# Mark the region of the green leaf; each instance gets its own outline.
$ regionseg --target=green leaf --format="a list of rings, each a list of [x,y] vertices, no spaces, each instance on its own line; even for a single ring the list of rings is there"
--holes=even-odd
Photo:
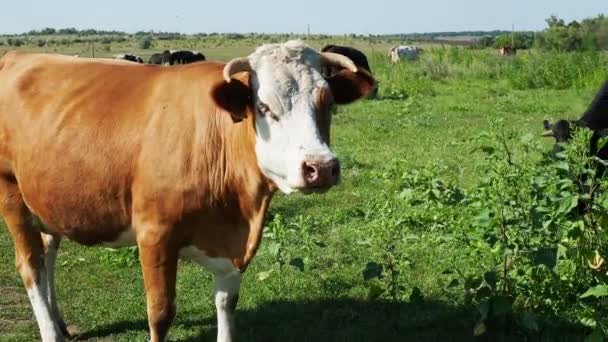
[[[482,283],[482,279],[480,277],[476,277],[470,276],[465,280],[464,288],[465,286],[465,290],[472,289],[476,290],[480,287]]]
[[[459,280],[457,279],[452,279],[452,280],[447,286],[447,288],[453,288],[458,286],[459,284]]]
[[[382,276],[382,265],[379,264],[375,262],[368,262],[365,268],[362,272],[363,279],[366,281],[376,278],[380,279]]]
[[[493,292],[491,288],[485,285],[482,286],[476,290],[475,297],[478,301],[480,301],[486,298],[490,298],[491,297]]]
[[[269,278],[273,270],[268,270],[270,271],[265,271],[257,273],[256,278],[257,276],[258,281],[263,281]]]
[[[483,209],[475,219],[476,225],[480,226],[481,227],[488,227],[491,225],[492,221],[491,214],[490,210],[486,209]]]
[[[440,191],[436,189],[432,189],[434,190],[431,190],[431,193],[435,196],[432,196],[433,199],[437,199],[437,200],[441,198],[442,196]]]
[[[522,320],[522,324],[523,326],[526,330],[534,332],[539,332],[540,328],[535,317],[535,316],[530,313],[527,312],[523,314]]]
[[[424,298],[422,291],[417,287],[414,287],[409,297],[409,301],[413,303],[419,303],[423,302]]]
[[[496,272],[492,271],[490,271],[484,273],[484,279],[489,286],[493,289],[495,289],[497,281],[497,276]]]
[[[294,258],[290,260],[289,265],[290,265],[298,269],[302,272],[304,271],[304,263],[303,259],[298,257],[299,258]]]
[[[579,297],[582,298],[586,298],[592,296],[599,298],[602,297],[608,296],[608,285],[599,285],[594,287],[590,288],[584,293]]]
[[[479,303],[478,308],[482,320],[486,320],[488,317],[488,316],[490,309],[490,302],[488,298],[484,299]]]
[[[483,335],[486,331],[486,327],[484,322],[479,322],[474,328],[474,332],[473,330],[474,336],[479,336]]]
[[[584,326],[591,328],[595,328],[597,325],[597,323],[595,319],[589,317],[585,317],[580,319],[580,323]]]
[[[372,300],[376,299],[382,295],[384,291],[378,284],[374,283],[372,283],[371,286],[370,285],[368,289],[367,296],[368,300]]]
[[[558,248],[542,248],[533,252],[533,264],[536,266],[540,265],[544,265],[551,269],[555,267],[557,263],[557,258]]]
[[[561,170],[568,171],[570,170],[570,167],[568,163],[563,161],[559,162],[557,162],[553,164],[554,167]]]
[[[557,211],[558,214],[564,214],[568,213],[574,208],[578,205],[579,197],[578,195],[572,195],[574,196],[569,196],[565,197],[558,201],[559,205],[559,207]]]
[[[274,241],[268,244],[268,250],[271,255],[275,257],[277,257],[280,251],[281,247],[281,243],[275,242]]]
[[[406,188],[402,190],[398,196],[399,198],[404,200],[408,200],[408,201],[414,198],[414,194],[415,194],[414,190],[409,188]]]
[[[604,335],[601,329],[601,328],[598,327],[588,336],[585,338],[584,342],[604,342]]]
[[[511,300],[507,297],[503,296],[497,296],[492,299],[492,312],[494,316],[499,316],[504,315],[511,312],[512,308],[512,304]]]

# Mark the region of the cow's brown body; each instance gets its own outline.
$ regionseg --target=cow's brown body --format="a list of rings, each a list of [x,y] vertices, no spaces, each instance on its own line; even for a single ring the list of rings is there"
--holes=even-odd
[[[206,63],[169,69],[58,56],[13,54],[3,57],[0,75],[0,113],[0,172],[6,180],[15,180],[26,205],[44,224],[48,233],[62,235],[87,245],[114,241],[124,231],[133,227],[139,235],[145,226],[162,224],[172,228],[176,245],[194,244],[213,256],[231,257],[239,268],[245,265],[258,244],[260,224],[272,187],[258,169],[255,158],[252,117],[235,124],[229,114],[218,108],[211,97],[211,89],[222,81],[223,64]]]

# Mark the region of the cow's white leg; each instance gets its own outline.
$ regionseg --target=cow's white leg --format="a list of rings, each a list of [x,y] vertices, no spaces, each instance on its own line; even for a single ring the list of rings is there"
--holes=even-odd
[[[47,298],[49,305],[58,326],[61,330],[65,337],[69,337],[70,335],[57,304],[55,285],[55,280],[56,260],[59,246],[61,241],[61,237],[42,233],[42,237],[44,242],[46,274],[47,274],[47,290],[48,288]]]
[[[55,322],[52,311],[47,301],[48,292],[47,285],[46,273],[44,269],[41,269],[38,274],[38,279],[32,283],[30,287],[26,287],[33,311],[39,326],[42,342],[50,342],[63,341],[63,336]]]
[[[233,264],[230,259],[224,258],[212,258],[207,256],[205,252],[192,246],[180,250],[180,257],[197,262],[211,272],[214,276],[214,297],[217,314],[217,342],[227,342],[235,340],[235,334],[234,319],[235,313],[241,281],[241,273]]]
[[[218,326],[217,339],[218,342],[226,342],[233,341],[235,337],[234,316],[239,294],[241,279],[241,274],[236,270],[225,274],[218,273],[214,274],[214,293],[217,316],[217,322]]]
[[[50,306],[47,300],[48,288],[47,277],[45,267],[45,259],[43,243],[40,232],[34,227],[32,215],[24,202],[16,182],[9,177],[2,176],[0,180],[0,212],[13,239],[15,250],[15,265],[20,274],[29,297],[35,317],[39,326],[42,342],[48,342],[63,341],[63,337],[55,322]]]

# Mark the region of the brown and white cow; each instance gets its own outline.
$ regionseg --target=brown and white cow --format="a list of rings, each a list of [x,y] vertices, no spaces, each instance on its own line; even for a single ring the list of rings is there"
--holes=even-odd
[[[10,52],[0,59],[0,211],[14,240],[17,266],[25,285],[44,341],[62,341],[67,332],[55,300],[54,281],[55,259],[60,240],[65,237],[86,245],[138,245],[147,299],[147,311],[152,342],[166,339],[175,312],[175,283],[178,258],[185,257],[200,263],[214,274],[219,342],[234,339],[233,316],[243,272],[260,244],[264,217],[274,191],[307,193],[326,190],[339,182],[340,164],[329,147],[331,105],[349,103],[367,95],[376,86],[373,77],[344,56],[317,52],[297,40],[282,44],[263,45],[247,57],[235,59],[226,64],[206,62],[168,68],[102,59],[78,59],[62,56]],[[342,70],[327,80],[320,73],[322,66],[341,66]]]
[[[516,48],[510,45],[503,45],[499,47],[499,54],[502,56],[506,56],[515,55],[516,53]]]

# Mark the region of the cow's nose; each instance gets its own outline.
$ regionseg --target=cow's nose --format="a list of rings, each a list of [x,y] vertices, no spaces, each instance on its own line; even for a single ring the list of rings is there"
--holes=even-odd
[[[326,188],[337,184],[340,177],[340,164],[338,158],[333,158],[327,161],[305,161],[302,166],[303,177],[307,188]]]

